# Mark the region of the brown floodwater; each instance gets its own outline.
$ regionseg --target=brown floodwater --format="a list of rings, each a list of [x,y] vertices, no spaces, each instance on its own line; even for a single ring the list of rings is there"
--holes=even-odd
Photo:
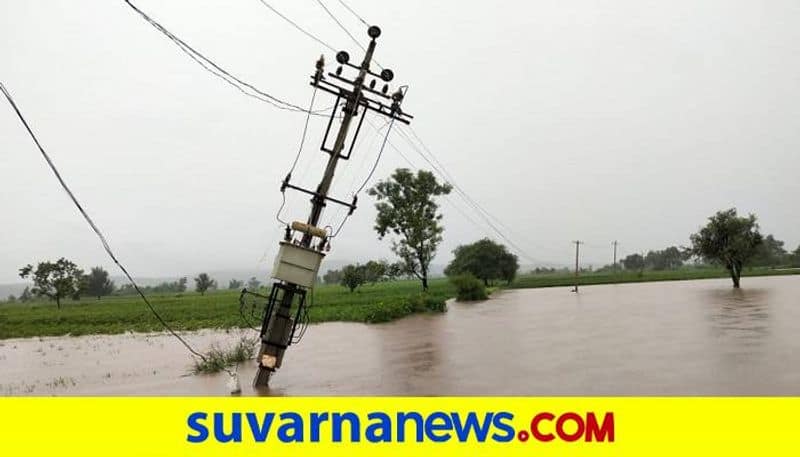
[[[743,290],[732,290],[729,279],[594,286],[582,287],[579,294],[569,292],[568,287],[503,291],[488,301],[466,304],[450,302],[447,314],[417,315],[387,324],[328,323],[311,326],[300,344],[291,347],[269,390],[257,392],[248,385],[254,373],[254,362],[238,367],[244,395],[752,395],[800,395],[800,276],[743,278]],[[228,395],[228,375],[187,376],[191,361],[184,348],[167,334],[128,334],[123,335],[16,339],[0,341],[0,394],[8,395]],[[231,344],[247,332],[204,331],[185,334],[192,344],[203,349],[213,343]]]

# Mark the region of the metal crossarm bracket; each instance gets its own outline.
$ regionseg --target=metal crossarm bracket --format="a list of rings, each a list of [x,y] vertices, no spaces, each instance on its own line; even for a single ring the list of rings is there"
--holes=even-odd
[[[311,195],[317,199],[320,199],[320,201],[330,201],[346,207],[350,209],[351,214],[356,208],[355,203],[357,198],[354,198],[353,203],[348,203],[341,200],[306,189],[292,184],[285,181],[282,185],[281,189],[289,188]]]

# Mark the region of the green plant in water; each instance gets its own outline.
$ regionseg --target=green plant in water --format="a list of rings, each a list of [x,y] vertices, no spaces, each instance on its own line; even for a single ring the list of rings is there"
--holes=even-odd
[[[212,344],[208,351],[204,353],[204,359],[195,359],[192,369],[192,374],[211,374],[226,370],[228,368],[253,358],[255,354],[255,349],[257,342],[256,338],[241,337],[238,342],[231,347],[227,348],[223,348],[218,344]]]
[[[459,275],[449,277],[451,283],[456,287],[457,299],[459,301],[468,301],[483,300],[488,297],[484,283],[471,274],[463,274]]]

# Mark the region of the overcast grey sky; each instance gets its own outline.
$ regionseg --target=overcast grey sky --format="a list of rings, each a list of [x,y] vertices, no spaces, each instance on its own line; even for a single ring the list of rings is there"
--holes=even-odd
[[[798,158],[800,135],[800,3],[794,1],[643,1],[348,1],[367,20],[383,27],[375,59],[395,71],[395,83],[411,86],[403,107],[416,116],[413,126],[463,189],[513,230],[509,235],[535,260],[570,264],[574,239],[586,240],[584,264],[610,263],[612,239],[621,241],[621,254],[686,243],[689,235],[714,211],[732,206],[758,214],[763,231],[784,239],[793,250],[800,242]],[[304,119],[244,96],[200,68],[119,0],[88,1],[0,1],[0,76],[70,184],[132,272],[139,276],[185,275],[207,270],[260,268],[266,272],[280,231],[273,217],[280,202],[279,184],[294,157]],[[137,5],[173,32],[229,70],[266,91],[303,106],[312,96],[307,80],[320,53],[333,63],[333,54],[289,26],[257,0],[160,1],[138,0]],[[4,100],[0,105],[0,234],[0,282],[15,282],[20,265],[65,256],[84,266],[112,266],[94,236],[65,195]],[[390,257],[389,242],[376,240],[372,199],[362,194],[359,207],[332,248],[332,261]],[[360,59],[362,54],[314,0],[270,0],[271,4],[324,40]],[[453,205],[482,222],[455,194],[443,206],[447,231],[435,263],[447,263],[455,246],[492,233],[465,218]],[[332,193],[347,199],[367,173],[378,149],[377,137],[368,128],[353,159],[341,167]],[[325,121],[315,119],[300,165],[304,184],[312,188],[320,178],[325,157],[318,148]],[[364,42],[367,31],[336,0],[323,1]],[[309,207],[306,196],[290,195],[285,217],[304,220]],[[375,175],[381,179],[406,162],[389,148]],[[427,165],[395,132],[390,139],[419,167]],[[323,219],[337,224],[342,214],[330,207]],[[319,94],[317,107],[330,106],[330,96]]]

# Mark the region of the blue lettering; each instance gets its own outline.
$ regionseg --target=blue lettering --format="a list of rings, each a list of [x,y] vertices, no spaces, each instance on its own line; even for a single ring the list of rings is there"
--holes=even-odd
[[[190,429],[197,432],[197,435],[187,434],[187,441],[193,443],[200,443],[206,440],[209,434],[206,426],[200,423],[201,420],[205,420],[207,418],[207,414],[203,412],[194,412],[187,417],[187,424]]]
[[[249,412],[245,414],[255,442],[263,442],[267,439],[275,414],[273,413],[265,413],[264,416],[263,424],[259,424],[258,418],[255,413]]]
[[[233,441],[236,442],[241,442],[241,413],[232,413],[231,417],[232,429],[230,434],[226,434],[224,430],[224,414],[219,412],[214,414],[214,434],[217,441],[221,443],[225,443]]]
[[[321,424],[329,419],[329,416],[327,412],[322,413],[311,413],[311,442],[319,442],[320,438],[320,432]]]
[[[479,423],[476,415],[474,412],[470,412],[466,417],[466,421],[462,424],[458,413],[452,413],[455,431],[460,442],[466,442],[473,430],[477,442],[484,442],[488,433],[489,427],[492,422],[493,413],[486,413],[483,423]]]
[[[515,437],[515,430],[510,422],[513,420],[513,414],[506,412],[499,412],[494,415],[492,422],[495,429],[505,432],[505,434],[495,433],[491,436],[493,440],[499,442],[507,442],[512,441]],[[503,422],[505,419],[508,423]]]
[[[350,424],[350,442],[360,442],[360,421],[358,416],[354,413],[350,412],[344,413],[333,413],[332,418],[332,425],[333,429],[332,438],[332,442],[341,442],[342,438],[342,426],[344,421],[348,421]]]
[[[425,433],[430,440],[434,442],[444,442],[449,441],[452,436],[451,432],[453,427],[452,419],[450,415],[443,412],[434,412],[427,416],[425,427]],[[439,431],[449,432],[443,434],[437,435],[438,430]],[[437,419],[440,423],[436,423]]]
[[[286,422],[281,424],[278,430],[278,438],[283,442],[303,442],[303,419],[298,413],[284,413],[279,416],[281,420]],[[291,430],[292,434],[288,434]]]
[[[391,442],[392,436],[392,430],[391,419],[387,414],[378,412],[368,413],[367,419],[371,420],[375,419],[379,420],[368,425],[365,432],[365,437],[370,443],[383,442]],[[376,433],[380,430],[380,434]]]
[[[411,419],[416,423],[416,442],[423,442],[424,425],[422,417],[419,413],[413,412],[407,413],[399,412],[397,415],[397,442],[405,442],[405,425],[408,420]]]

